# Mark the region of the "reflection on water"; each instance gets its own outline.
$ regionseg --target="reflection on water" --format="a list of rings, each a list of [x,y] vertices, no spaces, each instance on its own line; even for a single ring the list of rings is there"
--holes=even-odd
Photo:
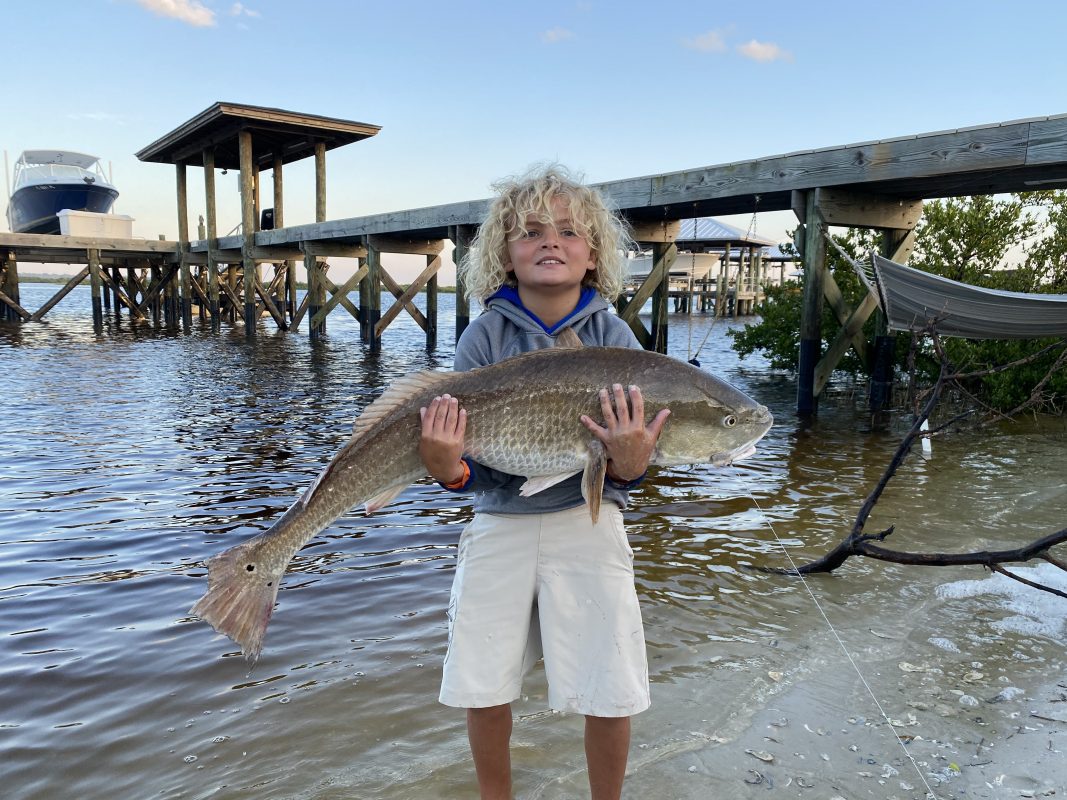
[[[349,436],[352,420],[392,379],[411,370],[450,367],[451,295],[442,296],[441,344],[428,353],[419,328],[402,318],[388,330],[382,354],[371,354],[359,342],[355,321],[334,314],[328,338],[312,348],[304,335],[191,332],[184,334],[110,320],[103,336],[92,333],[87,292],[79,288],[40,325],[1,326],[4,512],[0,522],[0,733],[7,797],[209,797],[470,796],[470,777],[461,715],[436,703],[455,544],[470,512],[464,502],[425,483],[413,486],[381,514],[345,516],[298,554],[283,585],[262,658],[251,674],[234,646],[186,614],[204,587],[204,558],[270,525]],[[719,324],[700,353],[702,363],[769,405],[778,422],[753,458],[728,469],[691,467],[660,471],[634,498],[627,515],[648,635],[655,707],[636,723],[635,737],[654,738],[673,724],[668,711],[728,674],[816,669],[827,632],[800,583],[746,568],[784,564],[783,544],[798,561],[818,555],[840,538],[895,447],[899,431],[871,435],[863,415],[848,404],[825,403],[817,422],[801,427],[792,415],[794,385],[753,357],[739,364]],[[932,461],[911,460],[877,507],[868,530],[897,525],[894,545],[906,549],[956,550],[1017,544],[1063,526],[1064,422],[1048,420],[937,440]],[[990,672],[1056,662],[1048,637],[1003,631],[996,600],[940,598],[934,590],[945,581],[982,577],[973,570],[927,571],[860,561],[811,582],[843,635],[861,650],[874,629],[911,658],[965,663],[980,656]],[[526,785],[577,759],[574,720],[544,718],[544,678],[535,672],[517,709],[516,748],[528,747]],[[707,331],[708,320],[672,320],[672,352],[685,359]],[[23,298],[35,308],[54,288],[29,286]],[[721,713],[747,714],[740,699],[720,697]]]

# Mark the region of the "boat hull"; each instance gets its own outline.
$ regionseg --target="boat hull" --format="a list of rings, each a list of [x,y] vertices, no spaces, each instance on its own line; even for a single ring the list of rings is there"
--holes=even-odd
[[[17,233],[60,234],[60,223],[57,213],[65,209],[98,213],[108,213],[119,193],[114,187],[89,184],[66,184],[54,182],[25,186],[18,189],[11,196],[8,209],[8,220],[11,231]]]

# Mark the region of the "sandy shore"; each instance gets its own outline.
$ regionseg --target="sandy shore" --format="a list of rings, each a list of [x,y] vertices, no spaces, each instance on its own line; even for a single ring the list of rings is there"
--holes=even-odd
[[[934,574],[931,585],[876,595],[880,604],[859,607],[852,592],[856,582],[826,580],[817,588],[838,629],[831,632],[816,614],[784,604],[729,640],[702,634],[678,609],[649,608],[645,620],[651,636],[652,709],[634,718],[630,761],[623,796],[629,800],[746,800],[750,798],[804,798],[808,800],[1006,800],[1010,798],[1067,798],[1067,662],[1061,642],[1067,619],[1067,602],[992,578],[944,583]],[[527,695],[516,705],[512,750],[515,796],[523,800],[571,800],[588,796],[580,716],[546,712],[544,675],[536,670],[527,680]],[[306,794],[315,800],[338,800],[355,795],[405,800],[412,797],[469,798],[477,796],[461,717],[448,709],[433,714],[448,735],[449,747],[421,756],[396,743],[395,756],[371,771],[364,764],[345,779]],[[660,626],[692,632],[687,641],[664,646],[654,639]]]
[[[1067,797],[1067,682],[1059,647],[1051,644],[1048,658],[1023,662],[1010,650],[981,662],[931,643],[919,651],[908,638],[884,638],[873,631],[852,649],[860,668],[827,637],[812,642],[801,659],[765,646],[716,663],[713,655],[704,673],[653,688],[654,707],[647,718],[635,717],[633,748],[623,797],[694,800],[770,797],[815,799],[946,800]],[[581,722],[558,717],[543,723],[571,727],[569,770],[547,769],[551,755],[523,756],[523,739],[544,743],[545,728],[538,714],[516,725],[516,796],[552,800],[588,796],[583,762],[573,751]]]
[[[904,719],[894,719],[892,728],[880,717],[862,717],[849,712],[845,700],[863,687],[843,677],[839,687],[824,679],[797,681],[770,693],[765,707],[737,730],[695,727],[696,719],[679,719],[676,735],[636,744],[626,788],[627,798],[750,798],[770,796],[852,800],[856,798],[926,799],[930,790],[936,798],[1066,797],[1067,785],[1067,682],[1052,682],[1029,690],[993,692],[976,685],[971,695],[962,690],[920,692],[921,699],[910,701]]]

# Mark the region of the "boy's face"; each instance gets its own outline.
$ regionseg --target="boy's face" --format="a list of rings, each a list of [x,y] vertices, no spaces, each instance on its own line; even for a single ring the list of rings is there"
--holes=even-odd
[[[552,203],[553,224],[547,224],[532,216],[528,217],[524,223],[528,233],[508,243],[509,261],[505,266],[506,271],[514,275],[519,286],[529,289],[570,289],[579,287],[588,272],[595,269],[596,265],[589,243],[574,230],[566,201],[562,198],[557,198]]]

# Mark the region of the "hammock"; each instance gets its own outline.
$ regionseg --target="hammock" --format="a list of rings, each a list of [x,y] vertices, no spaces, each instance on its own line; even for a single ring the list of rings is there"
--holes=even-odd
[[[875,295],[887,319],[888,329],[896,331],[920,331],[932,324],[939,334],[974,339],[1016,339],[1067,336],[1067,294],[1034,294],[982,288],[955,281],[896,263],[872,252],[873,276],[853,261],[853,265],[862,280]]]

